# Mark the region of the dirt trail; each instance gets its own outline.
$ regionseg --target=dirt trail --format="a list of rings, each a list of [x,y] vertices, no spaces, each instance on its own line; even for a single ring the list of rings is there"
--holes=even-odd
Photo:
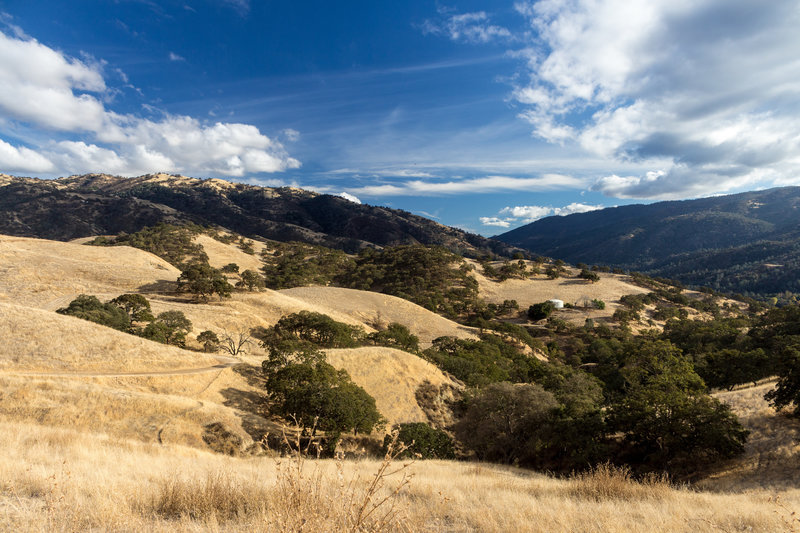
[[[211,372],[231,367],[242,362],[236,358],[224,356],[214,356],[219,362],[219,364],[207,367],[175,369],[159,371],[145,372],[36,372],[14,371],[0,371],[0,373],[8,375],[14,375],[44,377],[144,377],[199,374]]]

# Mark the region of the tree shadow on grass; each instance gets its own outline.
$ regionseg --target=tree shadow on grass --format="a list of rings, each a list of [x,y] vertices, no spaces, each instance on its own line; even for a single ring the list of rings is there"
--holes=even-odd
[[[238,410],[237,414],[242,420],[242,427],[251,437],[254,441],[259,442],[267,435],[280,435],[282,426],[269,418],[268,406],[266,394],[255,391],[247,391],[234,388],[225,388],[219,392],[225,399],[223,404]],[[231,369],[244,378],[248,384],[258,390],[265,390],[265,380],[259,367],[246,364],[238,364]]]

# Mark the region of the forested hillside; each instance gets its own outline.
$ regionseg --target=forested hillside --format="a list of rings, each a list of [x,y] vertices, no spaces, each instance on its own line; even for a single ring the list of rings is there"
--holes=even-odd
[[[12,235],[64,240],[93,235],[131,233],[160,222],[222,226],[245,236],[320,244],[354,253],[366,247],[411,244],[439,245],[462,255],[479,255],[487,253],[510,255],[512,249],[503,243],[465,232],[404,211],[355,203],[336,196],[325,195],[294,188],[273,188],[161,174],[127,178],[98,174],[92,174],[52,180],[0,176],[0,233]]]
[[[607,265],[675,279],[691,284],[709,286],[717,290],[754,295],[766,295],[800,291],[800,263],[797,258],[800,251],[800,187],[786,187],[719,197],[619,207],[561,217],[549,217],[498,236],[499,240],[528,249],[533,253],[561,258],[567,261]]]

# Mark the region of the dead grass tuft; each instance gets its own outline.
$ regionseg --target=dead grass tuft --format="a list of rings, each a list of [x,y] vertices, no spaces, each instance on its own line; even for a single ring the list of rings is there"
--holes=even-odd
[[[653,499],[662,500],[670,497],[675,493],[666,476],[650,475],[639,481],[634,479],[628,467],[618,467],[606,462],[594,467],[589,471],[573,475],[567,487],[568,495],[600,502],[615,500],[631,501],[649,500]]]
[[[165,478],[160,481],[155,498],[149,507],[155,514],[168,519],[189,518],[195,520],[225,522],[237,518],[242,518],[266,512],[266,504],[270,495],[268,489],[250,484],[241,484],[227,472],[221,471],[208,472],[204,478],[186,478],[177,473]]]

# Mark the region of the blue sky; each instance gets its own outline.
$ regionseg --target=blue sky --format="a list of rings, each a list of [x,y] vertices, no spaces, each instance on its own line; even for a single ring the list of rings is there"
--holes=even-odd
[[[135,175],[162,171],[274,186],[295,185],[413,212],[489,236],[543,217],[635,202],[688,198],[800,183],[800,9],[796,1],[686,0],[601,0],[477,2],[272,2],[245,0],[0,1],[0,171],[11,174],[53,177],[89,172]]]

